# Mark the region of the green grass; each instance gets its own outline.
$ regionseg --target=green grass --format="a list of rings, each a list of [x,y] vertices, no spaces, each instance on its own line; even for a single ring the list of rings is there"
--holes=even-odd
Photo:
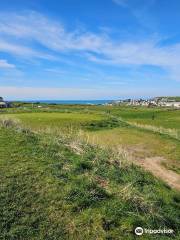
[[[38,109],[36,105],[32,108],[30,104],[25,104],[18,108],[2,109],[1,108],[0,113],[18,113],[16,112],[23,113],[21,112],[28,113],[28,112],[35,113],[44,113],[42,112],[49,113],[65,113],[67,112],[72,113],[97,114],[103,114],[107,113],[113,115],[123,118],[125,120],[131,121],[143,124],[151,125],[159,127],[160,126],[166,128],[180,129],[180,110],[161,108],[134,107],[113,106],[98,106],[76,105],[55,105],[41,104],[42,108]]]
[[[120,146],[132,150],[135,157],[141,157],[162,156],[167,160],[163,163],[167,168],[179,173],[180,171],[179,165],[180,153],[180,144],[179,140],[175,139],[170,135],[166,134],[160,134],[158,126],[163,128],[161,129],[175,129],[173,135],[177,130],[179,134],[180,110],[174,110],[154,108],[147,108],[141,107],[137,108],[131,107],[116,107],[94,106],[71,106],[57,105],[53,106],[47,105],[45,109],[27,108],[26,111],[33,111],[24,113],[22,109],[17,109],[18,113],[14,113],[12,112],[8,114],[5,112],[0,116],[5,117],[19,119],[25,127],[31,128],[34,130],[50,130],[54,129],[54,132],[64,131],[64,132],[81,129],[88,133],[89,142],[102,145],[106,147],[116,147]],[[149,126],[157,126],[157,129],[151,130],[143,129],[144,124]],[[142,128],[139,128],[135,126],[130,126],[125,122],[135,123],[139,123]],[[152,121],[152,115],[156,116]],[[123,119],[123,122],[118,118]]]
[[[139,129],[131,127],[123,127],[119,128],[111,129],[107,130],[107,129],[99,131],[93,132],[89,132],[85,134],[85,138],[91,143],[106,147],[113,148],[123,147],[128,152],[132,153],[133,157],[138,158],[142,158],[160,156],[164,157],[166,159],[165,164],[167,168],[180,173],[179,158],[180,160],[180,141],[167,137],[163,135],[144,130]]]
[[[146,125],[152,125],[154,126],[167,128],[180,129],[180,110],[157,108],[137,107],[139,108],[131,107],[122,107],[118,109],[112,109],[112,112],[114,115],[122,117],[122,118],[131,122],[134,122]]]
[[[84,149],[80,155],[71,150],[69,143],[62,137],[55,138],[54,136],[45,134],[35,134],[20,128],[15,129],[10,127],[6,128],[0,127],[0,192],[0,239],[47,239],[75,239],[79,240],[84,239],[135,239],[133,232],[135,227],[140,226],[153,229],[166,228],[172,228],[175,232],[174,236],[156,235],[145,235],[140,239],[166,239],[170,238],[179,239],[178,230],[179,217],[177,209],[179,205],[180,199],[179,193],[172,190],[166,185],[138,167],[123,162],[120,164],[121,158],[119,159],[110,151],[103,150],[86,144],[79,146]]]
[[[60,129],[69,127],[78,128],[79,128],[84,125],[88,125],[88,124],[93,122],[94,121],[99,121],[103,119],[103,115],[96,113],[97,114],[87,113],[81,113],[75,112],[71,113],[51,112],[52,113],[46,112],[31,112],[33,113],[29,113],[7,114],[3,114],[2,117],[4,118],[8,117],[9,118],[14,118],[20,120],[25,127],[29,127],[35,130],[42,130],[48,128],[53,128]]]

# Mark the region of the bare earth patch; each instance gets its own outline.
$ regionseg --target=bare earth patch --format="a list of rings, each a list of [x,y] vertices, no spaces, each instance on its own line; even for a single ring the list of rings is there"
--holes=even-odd
[[[180,175],[171,170],[165,168],[162,164],[163,161],[167,161],[165,158],[157,156],[153,157],[142,157],[138,156],[137,152],[143,152],[144,149],[139,146],[133,146],[135,147],[127,148],[129,159],[138,165],[149,171],[155,175],[157,177],[161,179],[165,182],[170,186],[175,189],[180,190]]]
[[[143,159],[138,159],[137,162],[139,164],[144,168],[149,171],[153,173],[155,176],[160,178],[165,181],[168,185],[179,190],[180,190],[180,178],[179,174],[178,174],[171,170],[166,169],[164,166],[162,166],[161,162],[166,160],[162,157],[161,157],[155,156],[157,157],[150,157]]]

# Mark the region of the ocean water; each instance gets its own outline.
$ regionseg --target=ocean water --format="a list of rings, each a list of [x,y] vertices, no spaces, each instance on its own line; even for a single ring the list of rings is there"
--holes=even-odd
[[[37,102],[41,103],[54,104],[59,104],[74,105],[80,104],[81,105],[99,105],[112,102],[114,100],[31,100],[27,101],[22,101],[25,102],[35,103]]]

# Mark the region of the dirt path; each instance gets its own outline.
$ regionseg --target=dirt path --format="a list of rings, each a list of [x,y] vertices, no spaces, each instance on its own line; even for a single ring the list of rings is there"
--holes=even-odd
[[[132,146],[127,148],[127,150],[128,156],[130,152],[130,160],[141,166],[145,169],[149,171],[159,178],[166,182],[169,186],[178,190],[180,190],[180,175],[175,172],[164,167],[161,163],[166,160],[165,158],[157,156],[153,157],[147,157],[143,158],[136,156],[139,154],[137,153],[146,152],[146,149],[142,148],[142,146]],[[139,128],[151,130],[153,132],[159,132],[164,134],[168,134],[169,136],[179,140],[179,135],[177,131],[170,129],[158,128],[154,126],[146,125],[142,125],[125,121],[120,118],[118,120],[123,121],[131,125]]]
[[[138,165],[143,167],[146,170],[150,171],[152,174],[161,179],[165,182],[170,186],[175,189],[180,190],[180,175],[177,173],[164,167],[162,164],[162,162],[167,161],[164,157],[159,156],[143,157],[142,158],[141,153],[146,153],[147,155],[148,151],[149,150],[145,149],[142,145],[136,144],[138,145],[130,146],[125,148],[125,152],[127,152],[128,159],[134,163]]]
[[[180,190],[180,175],[171,170],[166,169],[164,166],[162,166],[161,162],[166,160],[162,157],[147,157],[149,158],[140,159],[136,159],[137,164],[141,166],[147,170],[153,173],[156,177],[160,178],[165,181],[168,185],[175,189]]]

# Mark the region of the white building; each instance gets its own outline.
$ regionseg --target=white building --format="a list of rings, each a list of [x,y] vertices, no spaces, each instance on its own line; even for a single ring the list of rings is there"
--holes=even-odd
[[[169,107],[180,108],[180,102],[174,102],[176,101],[172,102],[174,101],[170,102],[160,102],[159,105],[162,106]]]

